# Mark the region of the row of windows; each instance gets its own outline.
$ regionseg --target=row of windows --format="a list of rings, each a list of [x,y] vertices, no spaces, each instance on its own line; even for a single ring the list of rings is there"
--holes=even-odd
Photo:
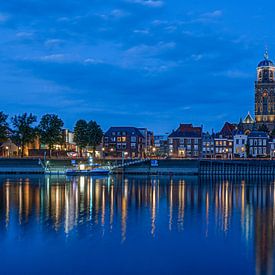
[[[245,143],[245,139],[237,139],[235,140],[237,145],[241,144],[242,145],[246,144]]]
[[[218,146],[227,146],[227,142],[228,144],[228,146],[232,146],[233,142],[232,144],[232,141],[226,142],[228,141],[225,140],[221,141],[215,141],[215,145]]]
[[[266,146],[267,144],[267,140],[265,139],[250,139],[250,143],[249,141],[250,146]]]
[[[203,142],[203,146],[213,146],[214,144],[214,142],[212,141],[210,142]]]
[[[121,131],[123,132],[119,131],[117,132],[112,132],[112,136],[126,136],[127,134],[125,131]],[[132,135],[136,135],[136,134],[134,131],[130,134]]]
[[[110,142],[117,142],[115,141],[120,142],[127,142],[127,137],[111,137],[110,140]],[[130,139],[131,142],[136,142],[137,140],[136,136],[132,136]],[[107,137],[105,137],[105,142],[108,142],[109,138]]]
[[[250,154],[255,156],[258,155],[265,155],[266,153],[266,149],[265,147],[261,148],[257,148],[253,147],[254,148],[250,148]]]
[[[183,146],[180,146],[179,149],[183,149],[192,150],[192,146],[190,145],[185,146],[187,147]],[[193,148],[193,150],[199,150],[199,146],[198,145],[194,145]],[[169,145],[169,148],[172,149],[173,149],[173,145]]]
[[[117,149],[126,149],[127,148],[127,144],[125,143],[117,143]],[[131,143],[131,149],[135,149],[136,147],[136,143]]]
[[[203,152],[206,153],[214,153],[214,149],[212,148],[203,148]]]
[[[192,140],[193,140],[193,144],[199,144],[199,139],[197,138],[180,138],[179,141],[180,144],[187,144],[191,145],[192,144]],[[171,137],[169,140],[170,145],[171,144],[173,143],[173,139]]]
[[[216,153],[232,153],[232,149],[230,148],[226,149],[222,148],[216,148],[215,152],[216,150]]]

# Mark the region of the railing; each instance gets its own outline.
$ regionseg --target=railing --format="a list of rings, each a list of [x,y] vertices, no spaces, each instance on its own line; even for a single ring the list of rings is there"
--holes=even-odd
[[[133,161],[125,162],[119,165],[114,165],[109,167],[111,171],[112,170],[122,168],[132,165],[133,165],[149,161],[151,159],[149,158],[144,158],[146,159],[141,159]]]

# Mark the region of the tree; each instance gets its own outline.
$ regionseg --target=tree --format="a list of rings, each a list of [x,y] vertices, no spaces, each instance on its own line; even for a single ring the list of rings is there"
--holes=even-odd
[[[93,158],[95,155],[96,147],[102,142],[103,134],[103,132],[101,128],[96,122],[97,121],[90,121],[88,124],[88,137],[89,137],[88,141],[88,145],[92,147],[93,153]]]
[[[61,144],[62,142],[62,128],[64,124],[63,122],[57,115],[53,114],[47,114],[42,116],[41,120],[38,126],[38,131],[40,138],[41,143],[46,144],[47,144],[50,151],[50,156],[51,158],[51,153],[54,145],[57,144]]]
[[[78,120],[75,125],[74,130],[74,141],[78,147],[79,147],[81,156],[82,156],[82,152],[83,150],[88,144],[89,139],[88,138],[88,123],[84,120]]]
[[[21,157],[25,156],[24,155],[24,151],[25,147],[28,143],[32,143],[37,135],[37,130],[33,125],[37,120],[36,116],[35,116],[31,114],[24,113],[24,114],[12,117],[11,119],[14,130],[13,132],[12,139],[13,141],[21,146]]]
[[[7,121],[8,115],[7,115],[2,112],[0,112],[0,141],[4,141],[7,140],[8,136],[8,125]]]

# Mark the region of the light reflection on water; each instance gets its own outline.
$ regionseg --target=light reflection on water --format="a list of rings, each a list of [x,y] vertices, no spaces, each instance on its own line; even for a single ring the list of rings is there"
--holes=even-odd
[[[205,246],[203,256],[197,251],[198,259],[192,263],[192,258],[190,265],[194,265],[200,262],[199,257],[210,257],[204,254],[209,252],[212,246],[218,246],[222,243],[225,255],[234,253],[239,261],[231,263],[228,272],[234,270],[242,270],[246,273],[267,274],[272,274],[274,270],[273,264],[275,237],[275,197],[274,180],[261,178],[247,179],[202,178],[192,177],[127,177],[90,178],[82,177],[69,179],[64,177],[1,177],[0,194],[0,234],[0,242],[12,246],[17,245],[19,240],[28,243],[31,249],[33,238],[39,236],[42,240],[47,240],[50,235],[58,246],[65,241],[69,243],[81,239],[97,241],[93,247],[99,249],[102,243],[107,240],[111,249],[117,250],[115,257],[119,257],[119,253],[136,253],[130,249],[122,252],[116,248],[128,243],[137,247],[154,247],[158,241],[166,248],[187,253],[192,247],[201,249]],[[173,272],[181,273],[184,269],[186,264],[182,258],[175,265]],[[162,272],[170,274],[171,270],[168,263],[162,267]],[[206,263],[202,266],[206,272],[214,268]],[[79,249],[78,245],[72,245],[71,250]],[[157,257],[159,252],[156,247],[155,253]],[[194,266],[192,270],[201,271]],[[240,246],[233,247],[235,243]]]

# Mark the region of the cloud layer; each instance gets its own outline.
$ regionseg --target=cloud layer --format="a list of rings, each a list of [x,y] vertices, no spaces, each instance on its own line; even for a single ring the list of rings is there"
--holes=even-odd
[[[253,113],[253,83],[255,75],[255,67],[262,55],[266,44],[271,50],[275,49],[272,26],[266,25],[265,16],[272,16],[271,10],[261,10],[258,5],[249,2],[240,4],[228,3],[197,1],[188,4],[173,0],[111,0],[103,2],[98,0],[82,0],[78,1],[68,0],[53,1],[9,0],[0,4],[0,28],[2,36],[0,51],[0,79],[2,94],[1,109],[12,114],[25,111],[34,112],[40,115],[46,112],[55,112],[64,118],[67,127],[72,127],[77,118],[97,119],[104,129],[111,125],[132,125],[149,127],[159,133],[170,131],[182,122],[192,122],[198,125],[204,124],[207,130],[220,127],[224,120],[238,121],[249,110]],[[269,6],[275,6],[271,0]]]

